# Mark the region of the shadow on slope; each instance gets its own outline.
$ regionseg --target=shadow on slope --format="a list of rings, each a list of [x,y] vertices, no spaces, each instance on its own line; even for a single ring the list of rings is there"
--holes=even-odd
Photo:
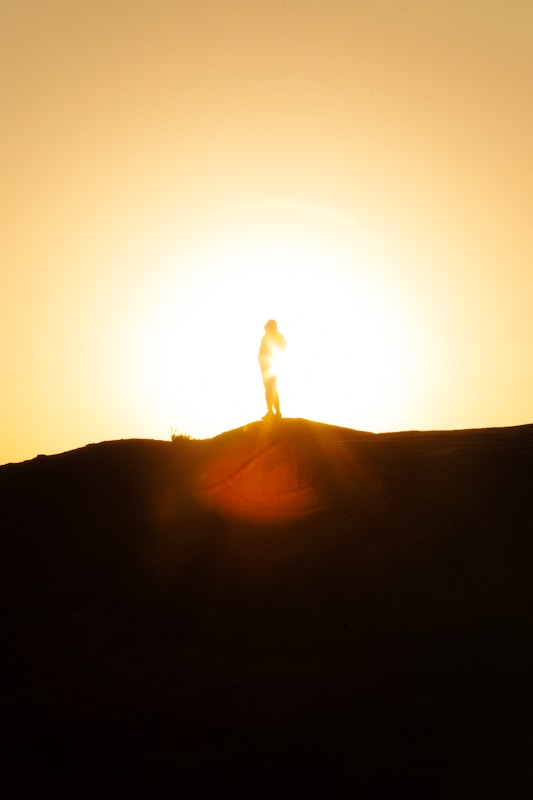
[[[462,797],[472,793],[527,783],[533,652],[529,623],[533,597],[532,509],[533,426],[490,430],[372,435],[299,420],[284,420],[278,428],[254,424],[207,441],[128,441],[104,443],[64,454],[0,468],[0,505],[3,660],[1,704],[5,777],[14,784],[81,790],[81,777],[90,774],[88,795],[104,780],[113,788],[130,784],[148,791],[178,782],[185,791],[230,789],[235,796],[350,796],[355,790],[380,797]]]

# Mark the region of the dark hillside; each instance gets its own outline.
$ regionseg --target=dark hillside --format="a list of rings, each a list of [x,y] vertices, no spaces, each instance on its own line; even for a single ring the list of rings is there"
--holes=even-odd
[[[146,796],[169,789],[200,798],[223,790],[235,797],[530,797],[533,695],[529,686],[533,665],[533,426],[501,429],[373,435],[299,420],[284,420],[277,428],[255,423],[207,441],[118,441],[0,468],[0,614],[3,648],[0,690],[0,773],[11,792],[52,790],[66,796],[103,796],[134,789]]]

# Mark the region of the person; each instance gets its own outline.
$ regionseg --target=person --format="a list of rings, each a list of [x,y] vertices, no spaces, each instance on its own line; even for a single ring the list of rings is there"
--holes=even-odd
[[[267,413],[263,419],[274,417],[281,418],[279,396],[277,386],[277,371],[275,362],[277,353],[285,350],[286,346],[286,342],[284,337],[278,330],[276,321],[271,319],[264,326],[265,333],[262,338],[258,356],[259,363],[261,370],[263,382],[265,389],[265,396],[267,408]]]

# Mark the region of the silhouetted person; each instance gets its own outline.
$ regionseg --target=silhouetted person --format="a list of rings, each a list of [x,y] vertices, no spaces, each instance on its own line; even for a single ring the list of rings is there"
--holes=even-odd
[[[267,413],[265,418],[274,416],[274,411],[277,418],[281,417],[279,398],[277,387],[277,378],[275,362],[276,353],[285,350],[286,344],[285,337],[277,330],[277,324],[275,320],[269,320],[264,327],[265,333],[262,339],[258,357],[265,389],[265,395],[267,407]]]

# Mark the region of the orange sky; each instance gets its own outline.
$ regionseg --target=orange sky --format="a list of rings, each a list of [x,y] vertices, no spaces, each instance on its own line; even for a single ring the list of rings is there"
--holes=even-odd
[[[256,355],[265,320],[275,316],[288,342],[283,404],[285,414],[370,430],[479,427],[530,423],[533,402],[531,298],[533,294],[533,239],[530,215],[533,204],[533,4],[527,0],[91,0],[0,0],[0,138],[2,399],[0,421],[0,464],[62,451],[96,441],[134,437],[169,438],[171,428],[205,437],[261,417],[264,402]]]

